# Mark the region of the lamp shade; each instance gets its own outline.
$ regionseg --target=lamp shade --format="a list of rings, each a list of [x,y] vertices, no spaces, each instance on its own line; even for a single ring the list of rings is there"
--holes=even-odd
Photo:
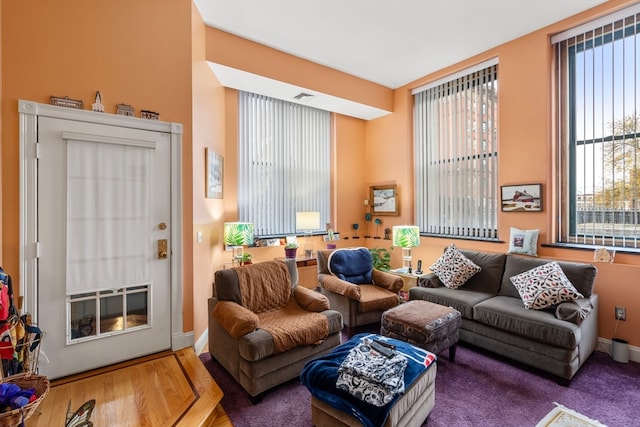
[[[401,226],[393,226],[393,245],[405,248],[409,248],[416,247],[420,245],[420,235],[418,226],[403,225]]]
[[[224,223],[224,244],[230,246],[240,246],[253,244],[254,238],[254,228],[252,223],[244,222],[231,222],[227,223]]]
[[[296,212],[296,230],[316,230],[320,228],[320,212],[305,211],[307,212]]]

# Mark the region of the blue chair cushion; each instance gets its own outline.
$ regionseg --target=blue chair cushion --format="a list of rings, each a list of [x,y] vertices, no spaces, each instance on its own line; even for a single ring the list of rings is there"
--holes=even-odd
[[[367,248],[362,247],[358,248],[345,248],[337,249],[330,254],[328,260],[328,268],[331,273],[341,279],[356,284],[369,284],[373,282],[372,276],[373,266],[373,261],[372,256]]]

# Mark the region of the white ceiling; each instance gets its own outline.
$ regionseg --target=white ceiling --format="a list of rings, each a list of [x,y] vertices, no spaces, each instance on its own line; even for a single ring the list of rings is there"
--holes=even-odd
[[[426,75],[597,5],[606,0],[193,0],[207,25],[308,60],[395,89]],[[233,75],[232,70],[226,70],[223,84],[230,87],[246,84],[243,79],[255,80],[255,76]],[[300,89],[321,96],[305,88],[295,88],[299,94]],[[246,91],[256,89],[235,87]]]

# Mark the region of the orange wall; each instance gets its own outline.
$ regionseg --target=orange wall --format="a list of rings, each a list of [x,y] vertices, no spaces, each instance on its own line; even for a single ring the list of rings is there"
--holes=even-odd
[[[185,244],[183,250],[185,265],[183,277],[185,309],[184,314],[184,328],[187,332],[193,328],[191,311],[193,274],[191,237],[192,226],[191,97],[191,2],[186,0],[157,1],[151,0],[92,2],[65,0],[52,1],[42,0],[2,0],[1,5],[2,77],[2,229],[3,266],[19,283],[19,194],[18,99],[48,103],[51,95],[82,99],[87,109],[94,100],[96,91],[100,89],[107,113],[115,113],[115,105],[119,103],[132,104],[136,110],[147,109],[160,113],[160,120],[183,123],[183,211]]]
[[[224,90],[213,74],[205,59],[205,26],[194,4],[192,8],[193,58],[192,70],[193,80],[192,96],[193,126],[192,160],[193,174],[193,227],[192,233],[194,284],[193,298],[194,302],[193,311],[194,331],[196,339],[207,329],[207,299],[211,294],[211,286],[214,270],[214,259],[220,257],[221,248],[218,237],[218,225],[222,222],[223,212],[223,199],[206,199],[205,194],[205,148],[211,149],[224,157]],[[198,242],[198,232],[202,240]]]
[[[631,1],[610,1],[604,5],[490,50],[453,66],[424,77],[395,91],[394,114],[366,123],[367,146],[365,163],[376,167],[367,168],[367,182],[397,180],[401,200],[401,215],[392,219],[394,223],[411,223],[413,219],[413,205],[407,196],[412,197],[413,186],[411,170],[412,135],[411,130],[412,118],[411,89],[494,57],[499,57],[499,185],[515,183],[543,183],[545,205],[542,213],[499,213],[499,236],[504,242],[494,243],[428,238],[422,238],[421,246],[414,251],[414,258],[421,258],[428,267],[451,241],[459,247],[498,252],[508,251],[509,227],[540,229],[540,243],[553,243],[554,236],[551,230],[556,218],[551,202],[554,196],[552,181],[557,172],[551,160],[553,151],[551,81],[552,48],[549,39],[551,35],[628,4]],[[599,321],[599,337],[612,338],[614,331],[614,305],[625,306],[627,310],[627,321],[618,325],[618,336],[628,340],[633,345],[640,347],[640,291],[634,278],[640,276],[640,254],[618,254],[614,264],[596,264],[599,270],[594,291],[600,295]],[[539,247],[539,257],[586,262],[592,262],[593,251]],[[393,253],[393,265],[400,265],[399,253]]]
[[[69,95],[91,105],[96,90],[101,90],[104,103],[113,110],[116,103],[125,102],[137,107],[159,111],[163,120],[183,123],[184,331],[193,330],[197,340],[206,327],[206,298],[211,294],[212,275],[230,256],[222,250],[222,228],[224,221],[236,219],[237,98],[235,90],[222,88],[205,63],[205,59],[384,109],[393,109],[393,114],[369,122],[338,115],[333,119],[333,177],[337,190],[332,203],[332,219],[344,238],[352,235],[351,224],[360,223],[361,236],[364,231],[364,199],[369,198],[369,185],[397,183],[400,195],[400,217],[381,216],[383,227],[413,222],[413,212],[411,88],[497,55],[500,59],[500,184],[522,182],[543,182],[547,200],[553,197],[549,183],[556,172],[547,161],[552,149],[549,90],[551,51],[547,36],[630,1],[610,1],[606,5],[494,49],[394,91],[205,26],[189,0],[148,0],[99,2],[2,0],[0,9],[1,113],[2,157],[2,265],[18,280],[18,158],[17,99],[27,99],[47,103],[50,95]],[[640,328],[640,294],[627,279],[640,273],[638,255],[618,254],[614,265],[598,265],[600,271],[595,289],[601,296],[600,336],[608,338],[613,334],[613,305],[627,306],[627,322],[621,322],[618,335],[640,346],[640,336],[631,334]],[[553,215],[548,202],[543,213],[500,214],[500,236],[505,240],[510,226],[542,229],[541,242],[552,242]],[[204,150],[206,146],[224,156],[224,200],[204,198]],[[415,256],[423,258],[426,266],[438,256],[449,240],[423,238]],[[590,262],[592,252],[542,247],[540,256]],[[506,251],[506,244],[456,241],[459,246],[492,251]],[[283,255],[280,248],[258,248],[250,250],[258,261]],[[342,240],[339,245],[390,246],[386,240]],[[400,251],[393,251],[393,264],[400,265]],[[204,237],[200,244],[196,239],[198,231]],[[325,245],[316,238],[315,248]]]
[[[207,30],[207,59],[212,62],[304,87],[390,111],[393,100],[393,91],[382,86],[324,66],[305,60],[210,27]]]

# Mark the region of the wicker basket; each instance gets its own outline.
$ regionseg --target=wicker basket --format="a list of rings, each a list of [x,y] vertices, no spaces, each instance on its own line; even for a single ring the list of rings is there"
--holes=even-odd
[[[0,427],[15,427],[30,417],[34,413],[41,402],[48,394],[50,385],[47,377],[28,373],[21,373],[5,378],[0,381],[2,383],[12,383],[23,389],[34,388],[37,398],[32,402],[23,407],[6,412],[0,414]]]

